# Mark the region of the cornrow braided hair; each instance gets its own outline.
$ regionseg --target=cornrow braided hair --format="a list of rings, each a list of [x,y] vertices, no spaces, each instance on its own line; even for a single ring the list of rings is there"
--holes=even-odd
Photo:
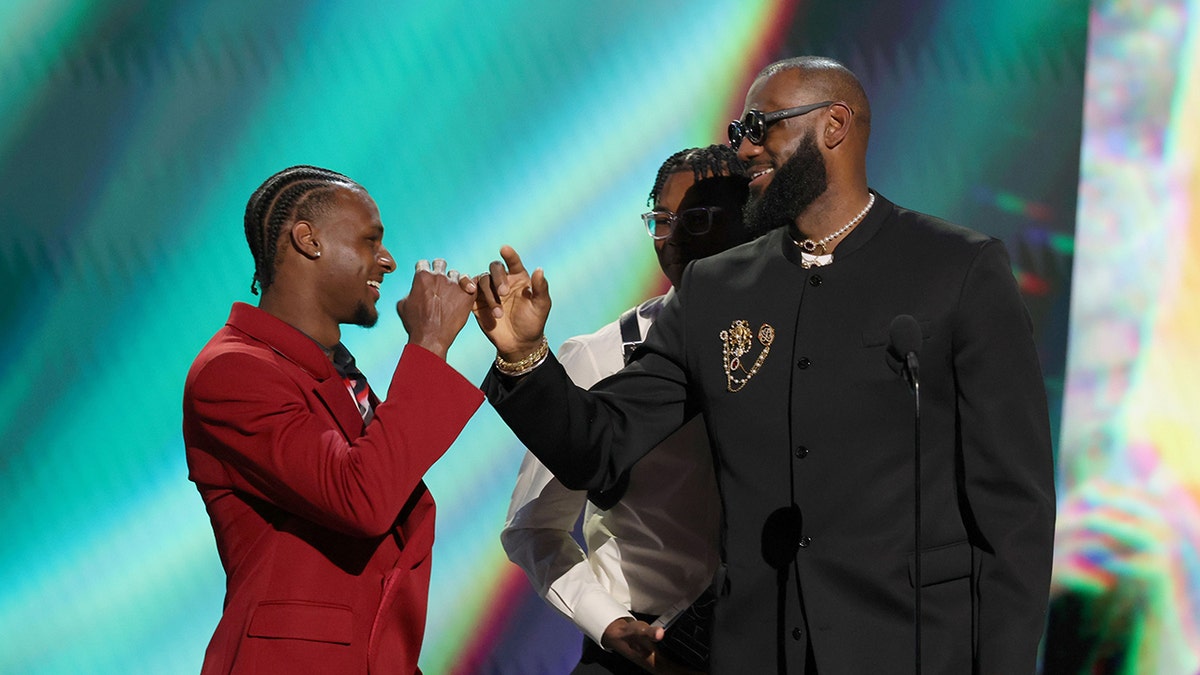
[[[279,235],[284,224],[312,217],[319,210],[328,205],[337,188],[363,189],[356,182],[344,175],[330,170],[308,165],[296,165],[283,170],[271,176],[254,192],[247,203],[244,219],[245,235],[255,263],[255,270],[251,285],[251,293],[257,295],[260,288],[264,292],[273,282]]]
[[[690,167],[696,181],[712,176],[725,175],[747,176],[747,171],[744,162],[738,158],[736,151],[728,145],[723,144],[719,145],[714,144],[703,148],[689,148],[675,153],[665,160],[659,170],[653,187],[648,196],[647,205],[653,207],[667,179],[672,174]]]

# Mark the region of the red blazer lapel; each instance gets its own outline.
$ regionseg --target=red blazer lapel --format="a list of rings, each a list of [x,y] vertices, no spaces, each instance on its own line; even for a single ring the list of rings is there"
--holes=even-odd
[[[333,417],[348,440],[353,441],[359,437],[364,431],[363,419],[344,382],[336,375],[320,381],[314,389],[315,393]]]
[[[332,416],[347,439],[353,441],[364,432],[363,419],[348,389],[329,359],[317,344],[298,330],[266,312],[243,303],[234,303],[228,325],[266,344],[275,351],[309,373],[317,382],[314,392]]]

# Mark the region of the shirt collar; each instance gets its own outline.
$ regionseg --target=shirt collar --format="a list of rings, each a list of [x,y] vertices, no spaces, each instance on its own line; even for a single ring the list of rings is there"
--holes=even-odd
[[[245,303],[236,302],[231,309],[227,325],[266,345],[285,358],[295,363],[318,379],[324,379],[332,376],[335,372],[331,359],[326,353],[325,348],[300,330],[263,310]]]

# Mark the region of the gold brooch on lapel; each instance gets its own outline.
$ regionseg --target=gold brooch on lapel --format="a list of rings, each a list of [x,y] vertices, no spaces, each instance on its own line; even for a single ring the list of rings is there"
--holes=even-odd
[[[736,393],[741,390],[745,385],[758,371],[768,354],[775,335],[774,327],[764,323],[758,331],[758,339],[763,348],[748,371],[744,367],[743,359],[753,348],[753,334],[746,320],[734,320],[728,330],[722,330],[719,335],[723,343],[723,357],[724,369],[727,379],[727,391]]]

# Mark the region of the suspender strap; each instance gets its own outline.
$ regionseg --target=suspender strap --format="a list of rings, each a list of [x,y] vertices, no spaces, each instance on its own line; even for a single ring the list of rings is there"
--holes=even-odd
[[[621,335],[624,364],[628,364],[636,347],[641,344],[642,338],[638,323],[638,307],[634,307],[623,312],[618,321]],[[628,487],[630,472],[627,470],[621,474],[614,486],[608,490],[590,490],[587,498],[601,510],[609,510],[620,501]]]
[[[619,326],[622,340],[623,358],[626,365],[630,362],[634,349],[642,343],[642,338],[638,323],[638,308],[634,307],[625,311],[619,318]]]

